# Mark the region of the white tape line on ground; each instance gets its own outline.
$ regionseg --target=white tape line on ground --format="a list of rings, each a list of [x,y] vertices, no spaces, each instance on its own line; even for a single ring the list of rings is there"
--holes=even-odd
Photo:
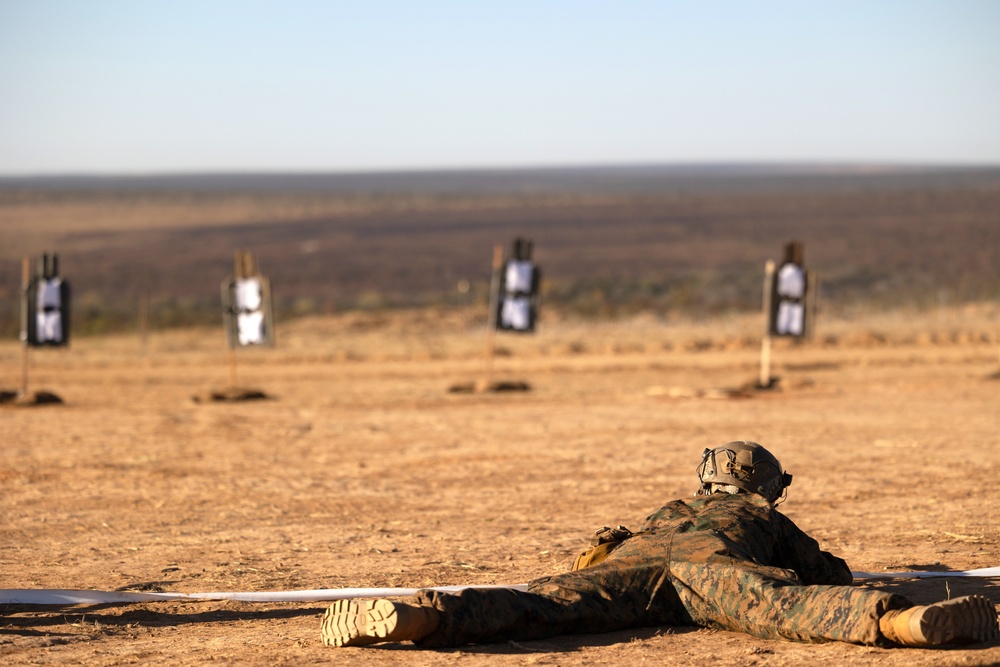
[[[290,591],[254,592],[171,593],[56,589],[0,589],[0,604],[53,605],[121,603],[171,601],[214,600],[228,600],[248,602],[300,602],[329,601],[356,598],[402,597],[412,595],[422,589],[412,588],[345,588]],[[446,592],[455,592],[468,588],[505,588],[526,591],[527,584],[505,586],[448,586],[432,587],[428,589]]]
[[[1000,567],[991,567],[962,571],[923,571],[901,572],[853,572],[854,579],[902,578],[922,578],[945,577],[1000,577]]]
[[[0,589],[0,604],[51,605],[116,603],[198,600],[228,600],[248,602],[311,602],[358,598],[403,597],[411,595],[422,589],[412,588],[344,588],[290,591],[259,592],[162,593],[58,589]],[[962,571],[859,572],[852,572],[855,579],[876,579],[952,577],[1000,577],[1000,566]],[[525,591],[528,584],[512,585],[482,586],[440,586],[427,589],[445,592],[455,592],[468,588],[504,588]]]

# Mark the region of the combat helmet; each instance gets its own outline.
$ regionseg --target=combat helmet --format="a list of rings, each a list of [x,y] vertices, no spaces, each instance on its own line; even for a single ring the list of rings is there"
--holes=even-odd
[[[748,441],[735,441],[712,449],[705,449],[701,463],[696,470],[701,485],[696,495],[706,495],[717,492],[734,493],[755,493],[773,503],[783,495],[785,488],[791,484],[792,475],[784,471],[778,459],[766,449],[757,443]]]

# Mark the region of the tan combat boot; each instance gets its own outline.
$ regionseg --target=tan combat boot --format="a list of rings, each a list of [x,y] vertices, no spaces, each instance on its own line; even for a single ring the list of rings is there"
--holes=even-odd
[[[930,647],[954,644],[986,642],[1000,638],[997,613],[992,603],[985,597],[972,595],[923,606],[916,606],[901,610],[889,610],[879,620],[880,631],[884,637],[902,646],[919,647]]]
[[[413,605],[385,600],[349,600],[335,601],[324,614],[321,627],[321,636],[326,646],[363,646],[383,642],[415,641],[427,636],[439,626],[440,612],[433,607]]]

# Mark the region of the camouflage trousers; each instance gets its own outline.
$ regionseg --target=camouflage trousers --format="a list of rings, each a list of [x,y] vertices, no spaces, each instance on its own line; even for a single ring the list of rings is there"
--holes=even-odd
[[[603,562],[590,568],[531,581],[527,592],[505,589],[468,589],[452,594],[423,590],[415,594],[415,603],[433,606],[443,613],[440,627],[417,644],[427,648],[547,638],[560,635],[600,633],[630,628],[669,625],[694,625],[742,632],[761,638],[806,641],[842,641],[869,645],[879,643],[878,618],[888,610],[912,605],[902,596],[850,586],[804,585],[794,571],[760,565],[733,555],[733,547],[711,533],[688,533],[674,536],[646,535],[632,537]]]

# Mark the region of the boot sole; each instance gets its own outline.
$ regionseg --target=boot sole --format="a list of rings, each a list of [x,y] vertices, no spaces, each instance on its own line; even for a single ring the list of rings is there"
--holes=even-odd
[[[363,646],[393,640],[389,637],[398,625],[398,615],[392,602],[388,600],[348,600],[335,601],[325,612],[321,625],[321,634],[324,645],[337,647],[352,646]]]
[[[982,596],[974,595],[959,598],[931,605],[918,617],[911,619],[910,629],[914,636],[932,646],[959,643],[977,643],[1000,639],[1000,629],[996,610],[990,600]]]

